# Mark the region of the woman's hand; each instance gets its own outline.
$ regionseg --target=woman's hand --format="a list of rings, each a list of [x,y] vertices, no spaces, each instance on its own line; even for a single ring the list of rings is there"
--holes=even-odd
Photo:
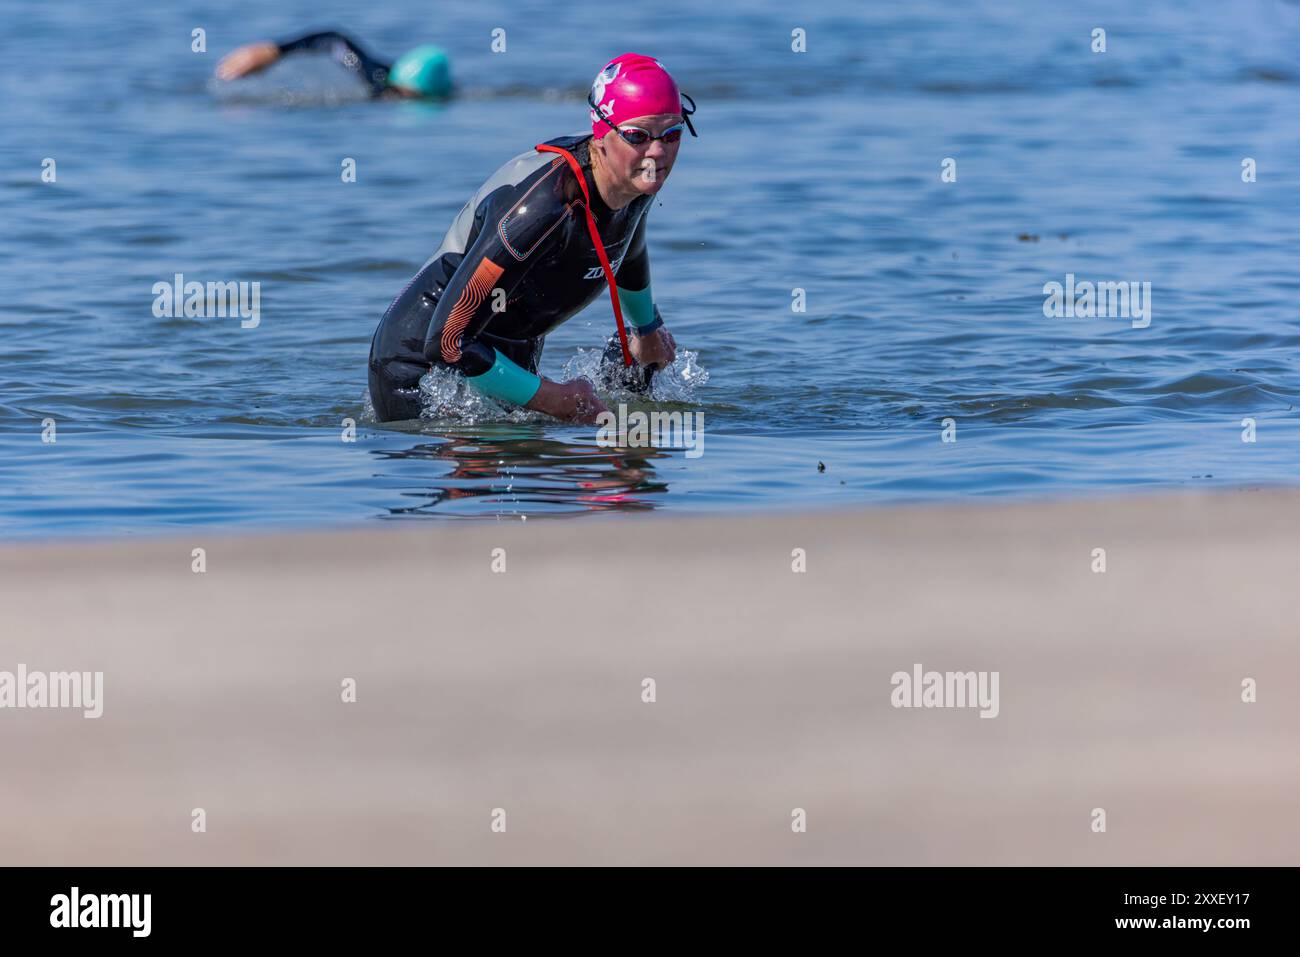
[[[644,337],[639,337],[634,334],[629,337],[629,350],[633,358],[639,365],[652,368],[661,368],[672,363],[676,358],[675,339],[666,327],[661,326],[652,333]]]
[[[236,49],[223,58],[216,67],[216,75],[219,79],[228,81],[260,71],[274,63],[280,58],[279,48],[275,43],[263,42],[243,46]]]
[[[588,379],[578,378],[562,384],[543,379],[537,392],[525,407],[554,417],[594,425],[600,413],[609,411],[596,394],[593,384]]]

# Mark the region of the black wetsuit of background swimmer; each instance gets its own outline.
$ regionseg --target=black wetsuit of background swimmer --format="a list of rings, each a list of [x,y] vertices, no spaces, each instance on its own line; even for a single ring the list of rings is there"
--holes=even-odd
[[[323,31],[309,34],[277,43],[281,55],[303,51],[326,53],[365,83],[372,97],[379,98],[400,95],[386,83],[392,65],[372,56],[347,35],[337,31]]]
[[[420,415],[418,380],[435,365],[451,366],[469,377],[484,376],[503,357],[535,375],[545,335],[600,296],[607,284],[584,217],[582,193],[569,165],[558,154],[536,151],[516,157],[496,172],[466,205],[433,256],[389,306],[373,338],[369,364],[370,395],[379,421],[416,418]],[[620,290],[637,293],[649,301],[650,272],[644,232],[651,196],[640,196],[619,210],[611,210],[601,198],[591,171],[588,134],[547,141],[572,152],[584,172],[595,221]],[[628,325],[629,334],[646,334],[663,324],[656,307],[651,321]]]

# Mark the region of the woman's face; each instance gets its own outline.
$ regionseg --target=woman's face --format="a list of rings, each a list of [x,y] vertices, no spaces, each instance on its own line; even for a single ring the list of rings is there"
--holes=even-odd
[[[639,146],[632,146],[610,129],[600,140],[606,165],[621,186],[641,194],[652,195],[658,192],[672,169],[680,146],[680,141],[668,144],[661,140],[654,140]],[[637,127],[657,136],[669,128],[682,122],[682,117],[677,114],[662,114],[634,118],[622,122],[619,127]]]

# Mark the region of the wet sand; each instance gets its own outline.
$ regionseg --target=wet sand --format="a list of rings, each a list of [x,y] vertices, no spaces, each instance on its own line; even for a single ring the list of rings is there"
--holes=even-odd
[[[173,539],[0,547],[0,670],[103,671],[103,717],[87,720],[74,710],[0,709],[0,860],[10,864],[1300,864],[1300,492],[1257,491],[1132,499],[755,516],[419,525],[344,532],[246,535],[189,534]],[[987,720],[970,708],[893,708],[892,674],[923,670],[998,672],[998,716]],[[191,549],[206,549],[206,573],[193,573]],[[1258,702],[1242,703],[1245,678],[1258,681]],[[806,573],[791,571],[794,548],[806,549]],[[793,809],[806,811],[807,832],[791,831]],[[205,810],[206,833],[192,831],[192,809]],[[356,702],[341,701],[344,679],[356,681]],[[1106,832],[1093,832],[1094,808],[1106,810]],[[1106,572],[1094,572],[1093,549],[1105,548]],[[505,832],[493,832],[494,809],[505,809]],[[654,678],[655,701],[643,701],[643,679]],[[495,548],[505,549],[505,572],[493,571]]]

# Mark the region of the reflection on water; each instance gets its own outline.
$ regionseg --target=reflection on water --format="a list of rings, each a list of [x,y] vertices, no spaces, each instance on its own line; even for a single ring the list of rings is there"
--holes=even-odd
[[[495,426],[433,436],[423,435],[409,447],[376,449],[371,453],[387,462],[384,471],[390,473],[393,459],[446,466],[417,487],[403,487],[398,494],[412,504],[388,507],[388,517],[458,513],[479,518],[487,514],[547,517],[576,514],[589,511],[644,511],[656,508],[657,498],[668,491],[668,483],[655,477],[653,460],[681,453],[666,449],[642,448],[606,448],[588,443],[558,441],[547,437],[541,428]]]

